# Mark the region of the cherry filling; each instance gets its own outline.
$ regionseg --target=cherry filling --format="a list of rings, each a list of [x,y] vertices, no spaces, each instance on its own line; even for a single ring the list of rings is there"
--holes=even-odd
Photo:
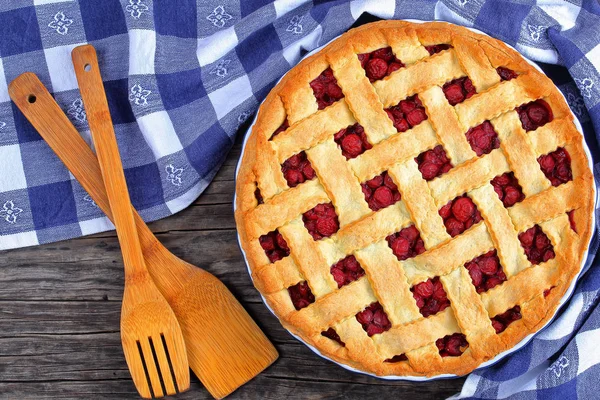
[[[574,218],[574,211],[576,210],[572,210],[568,212],[567,213],[571,229],[576,233],[577,233],[576,224]]]
[[[339,225],[338,218],[335,212],[335,209],[332,203],[323,203],[316,206],[303,214],[303,221],[306,228],[313,238],[315,240],[319,240],[325,237],[329,237],[339,230]]]
[[[496,250],[492,250],[466,263],[465,267],[468,271],[473,284],[476,288],[477,293],[485,292],[507,280],[507,278],[501,266]]]
[[[502,175],[497,176],[490,182],[494,188],[500,199],[507,208],[512,206],[515,204],[524,200],[525,196],[522,191],[522,188],[519,184],[513,172],[509,172]]]
[[[373,81],[379,80],[389,75],[393,72],[405,66],[393,53],[391,47],[385,47],[387,48],[382,48],[369,53],[358,54],[359,61],[366,72],[366,75],[372,83]]]
[[[501,79],[501,81],[507,81],[515,78],[519,75],[516,72],[508,68],[504,67],[497,67],[496,70]]]
[[[497,334],[502,332],[513,322],[522,318],[520,306],[517,305],[503,313],[491,318],[492,324]]]
[[[517,107],[516,111],[518,112],[523,128],[527,131],[531,131],[540,127],[553,120],[553,114],[551,109],[547,102],[541,99],[539,99],[532,102]]]
[[[384,362],[393,363],[395,363],[403,361],[408,361],[408,360],[407,356],[403,353],[403,354],[392,356],[394,357],[384,360]]]
[[[385,110],[387,113],[389,118],[393,121],[394,125],[398,132],[403,132],[419,124],[428,118],[423,105],[418,96],[419,95],[414,95],[404,100],[400,101],[397,105],[391,107]]]
[[[376,211],[389,206],[395,203],[401,199],[401,195],[396,184],[395,184],[386,170],[383,173],[361,184],[362,190],[366,200],[371,210]]]
[[[262,196],[260,192],[260,189],[257,187],[255,190],[254,194],[257,201],[259,205],[264,203],[263,197]]]
[[[357,123],[353,125],[341,130],[334,135],[334,141],[339,145],[342,150],[342,154],[348,159],[354,158],[363,153],[367,150],[372,148],[372,146],[369,142],[364,131],[364,127]]]
[[[398,259],[400,261],[417,256],[425,251],[423,240],[420,237],[420,233],[414,225],[409,226],[396,233],[389,235],[386,239],[390,248],[392,249],[393,253]]]
[[[314,302],[315,298],[311,291],[311,290],[306,281],[303,281],[293,286],[288,287],[288,292],[291,298],[293,304],[297,311],[308,306]]]
[[[434,278],[420,283],[412,287],[411,290],[421,313],[425,317],[430,316],[442,311],[450,305],[450,301],[448,300],[447,295],[438,277],[434,277]]]
[[[562,147],[551,153],[539,157],[538,160],[542,171],[551,182],[552,186],[558,186],[573,179],[571,167],[571,161],[569,153]]]
[[[365,275],[365,272],[362,268],[360,264],[352,254],[331,266],[330,271],[338,285],[338,289],[356,280]]]
[[[290,250],[285,240],[281,234],[276,230],[259,237],[259,241],[262,248],[264,249],[267,256],[272,263],[276,261],[280,260],[290,254]]]
[[[451,81],[445,84],[442,88],[445,95],[451,106],[453,106],[460,103],[476,94],[476,89],[473,85],[471,80],[467,77],[463,77]]]
[[[418,168],[425,180],[429,181],[449,171],[452,167],[452,165],[447,157],[443,147],[440,144],[433,149],[421,153],[415,160],[418,164]]]
[[[555,286],[553,286],[547,289],[543,292],[544,297],[546,297],[550,294],[552,290]]]
[[[341,339],[337,333],[333,328],[330,328],[326,331],[321,332],[321,335],[335,341],[339,343],[340,345],[345,347],[345,344]]]
[[[288,118],[286,118],[280,127],[274,132],[269,140],[271,140],[280,133],[284,131],[288,128],[289,128],[289,123],[287,119]]]
[[[308,160],[305,151],[292,156],[285,161],[282,165],[282,171],[289,187],[294,187],[308,180],[312,180],[316,175],[314,170],[311,165],[310,161]]]
[[[438,45],[425,46],[426,49],[429,53],[431,55],[435,54],[453,47],[449,44],[436,44]]]
[[[318,107],[319,110],[323,109],[344,97],[344,95],[340,87],[338,86],[337,81],[332,72],[331,68],[328,68],[312,81],[310,83],[314,95],[317,101]]]
[[[483,123],[468,130],[466,134],[467,139],[473,151],[479,156],[490,153],[494,149],[499,148],[500,142],[497,134],[492,125],[489,121],[484,121]]]
[[[370,337],[371,336],[385,332],[391,328],[391,324],[383,308],[379,302],[375,302],[370,305],[360,312],[356,314],[356,318]]]
[[[552,243],[539,225],[536,225],[524,232],[519,234],[519,239],[529,261],[533,264],[538,264],[554,258],[555,256]]]
[[[439,214],[443,219],[448,234],[454,237],[462,233],[473,225],[482,220],[481,215],[473,201],[465,194],[452,200],[439,210]]]
[[[469,345],[464,334],[460,333],[454,333],[454,334],[445,336],[445,337],[436,340],[436,345],[439,351],[440,357],[455,356],[459,356],[467,349]]]

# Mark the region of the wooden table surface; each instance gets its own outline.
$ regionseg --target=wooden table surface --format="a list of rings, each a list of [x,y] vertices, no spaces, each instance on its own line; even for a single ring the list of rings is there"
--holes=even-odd
[[[54,398],[67,399],[134,399],[139,398],[130,378],[121,349],[119,326],[123,278],[122,261],[118,242],[114,231],[87,237],[35,247],[0,252],[0,399]],[[318,356],[284,330],[274,316],[268,311],[251,282],[237,244],[232,205],[235,166],[241,147],[238,141],[214,181],[192,206],[172,217],[149,224],[152,231],[177,256],[214,274],[228,286],[277,347],[280,357],[270,368],[231,395],[229,399],[336,398],[365,398],[369,397],[435,399],[444,398],[459,391],[464,380],[460,379],[415,383],[398,381],[390,382],[350,372]],[[193,375],[190,391],[175,397],[179,399],[210,399],[210,395]]]

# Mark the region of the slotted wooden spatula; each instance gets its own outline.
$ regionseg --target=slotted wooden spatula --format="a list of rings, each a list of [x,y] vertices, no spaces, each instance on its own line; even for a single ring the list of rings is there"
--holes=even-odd
[[[278,352],[227,288],[213,275],[178,258],[166,249],[156,238],[135,210],[134,217],[146,265],[155,283],[174,311],[179,321],[185,340],[190,367],[214,397],[223,398],[258,374],[278,358]],[[18,77],[10,84],[9,91],[11,98],[106,215],[112,220],[112,215],[96,157],[35,74],[25,73]]]
[[[123,256],[125,271],[125,286],[123,296],[121,319],[121,338],[125,357],[135,385],[144,398],[161,397],[166,394],[171,395],[188,389],[190,382],[188,361],[182,332],[176,317],[169,305],[154,283],[146,267],[139,240],[131,205],[127,186],[96,55],[95,49],[91,46],[75,48],[72,54],[73,62],[102,174]]]

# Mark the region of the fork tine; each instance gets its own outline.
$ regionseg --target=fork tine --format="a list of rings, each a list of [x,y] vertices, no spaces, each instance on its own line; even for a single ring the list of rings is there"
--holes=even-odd
[[[136,388],[142,397],[150,399],[154,396],[149,385],[146,368],[144,364],[144,360],[135,342],[126,343],[130,341],[123,339],[123,349],[126,361]]]
[[[160,336],[153,336],[151,339],[155,351],[156,359],[158,362],[161,374],[166,391],[168,395],[172,395],[177,393],[177,389],[173,380],[173,375],[171,374],[171,370],[167,356]]]
[[[152,387],[153,392],[155,397],[163,397],[164,395],[160,379],[159,372],[155,363],[150,344],[147,338],[139,340],[143,353],[144,360],[145,360]]]
[[[163,342],[166,352],[169,356],[172,368],[172,372],[175,378],[177,387],[180,392],[186,391],[190,385],[190,381],[189,364],[180,360],[172,358],[172,355],[184,353],[186,352],[185,344],[183,341],[183,337],[167,333],[162,335]]]

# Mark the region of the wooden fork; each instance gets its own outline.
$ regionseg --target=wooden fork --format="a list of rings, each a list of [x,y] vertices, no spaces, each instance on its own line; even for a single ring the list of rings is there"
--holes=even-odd
[[[133,211],[138,233],[147,268],[160,291],[170,304],[178,319],[184,336],[190,367],[215,398],[223,398],[258,374],[278,358],[278,352],[224,284],[211,274],[178,258],[160,243],[134,209]],[[14,102],[106,215],[113,219],[97,159],[80,135],[34,73],[24,73],[10,83],[9,92]]]
[[[183,335],[175,314],[154,283],[146,267],[134,219],[127,186],[96,55],[95,49],[91,46],[83,46],[75,49],[72,54],[73,62],[102,174],[123,256],[125,271],[125,285],[123,297],[121,319],[121,338],[126,360],[136,387],[142,396],[148,398],[174,394],[188,389],[190,383],[189,368]]]

